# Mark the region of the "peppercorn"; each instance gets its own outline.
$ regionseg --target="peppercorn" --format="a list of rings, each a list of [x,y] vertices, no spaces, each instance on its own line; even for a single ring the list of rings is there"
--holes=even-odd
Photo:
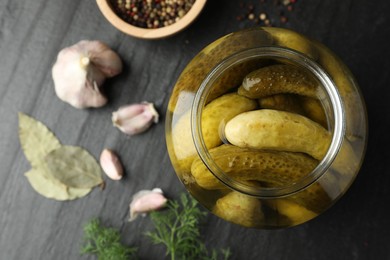
[[[110,0],[112,6],[115,13],[126,22],[139,27],[148,28],[157,28],[170,25],[180,20],[192,7],[195,0],[121,0]]]
[[[239,7],[243,9],[244,14],[237,15],[236,18],[237,21],[245,21],[245,19],[251,22],[256,24],[261,23],[266,26],[270,26],[284,24],[288,22],[290,13],[294,10],[294,5],[298,0],[274,0],[270,3],[265,0],[261,0],[258,2],[252,1],[252,3],[245,4],[242,2],[239,3]],[[254,11],[260,6],[261,9],[269,11],[269,13],[263,12],[258,13]],[[273,10],[269,10],[269,5],[273,5]],[[290,12],[286,16],[285,12]]]

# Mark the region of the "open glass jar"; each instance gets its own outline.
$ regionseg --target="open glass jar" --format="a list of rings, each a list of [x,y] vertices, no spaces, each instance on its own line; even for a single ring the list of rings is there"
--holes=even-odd
[[[212,43],[195,56],[183,71],[174,88],[168,107],[166,122],[166,136],[168,151],[177,175],[190,193],[203,205],[216,215],[228,221],[247,227],[272,229],[293,226],[306,222],[322,213],[347,191],[359,170],[364,156],[367,133],[367,118],[364,102],[353,76],[342,62],[325,46],[288,29],[259,27],[230,34]]]

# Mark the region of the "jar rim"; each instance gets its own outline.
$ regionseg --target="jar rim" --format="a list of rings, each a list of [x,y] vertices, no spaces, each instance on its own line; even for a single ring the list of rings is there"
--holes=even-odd
[[[282,47],[268,46],[263,46],[244,50],[227,57],[215,66],[209,73],[203,81],[196,93],[192,106],[191,117],[191,124],[192,136],[196,150],[200,158],[214,176],[229,188],[251,196],[255,196],[263,199],[283,197],[290,195],[308,187],[319,179],[328,169],[334,160],[340,149],[343,141],[343,137],[345,133],[345,116],[343,104],[339,93],[334,82],[318,63],[306,56],[294,50]],[[237,64],[256,58],[263,58],[286,59],[309,70],[313,75],[321,84],[329,99],[334,118],[333,133],[331,143],[324,157],[311,173],[294,183],[288,185],[277,187],[254,187],[231,178],[220,169],[213,160],[203,139],[201,124],[202,112],[204,106],[208,95],[212,88],[214,81],[227,70]]]

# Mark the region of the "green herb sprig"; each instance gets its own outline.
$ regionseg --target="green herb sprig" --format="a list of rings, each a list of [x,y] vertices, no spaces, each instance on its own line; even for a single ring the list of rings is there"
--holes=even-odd
[[[154,244],[162,244],[166,249],[166,256],[171,255],[171,260],[178,259],[209,259],[213,260],[219,259],[219,253],[221,253],[223,259],[228,259],[230,256],[230,249],[224,249],[219,252],[214,249],[210,251],[207,249],[201,238],[199,226],[206,213],[200,210],[196,201],[182,193],[180,198],[180,202],[170,200],[167,205],[167,210],[163,211],[157,211],[150,214],[151,219],[155,227],[154,231],[147,232],[146,235],[151,239]]]
[[[136,259],[136,253],[137,249],[133,247],[128,247],[124,245],[120,242],[120,234],[117,229],[111,228],[103,227],[98,219],[93,219],[84,226],[84,244],[81,249],[81,254],[93,254],[97,256],[99,260],[123,260]]]

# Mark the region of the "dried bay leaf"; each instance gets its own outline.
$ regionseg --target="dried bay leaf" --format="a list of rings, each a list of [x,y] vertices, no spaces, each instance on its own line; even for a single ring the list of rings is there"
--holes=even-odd
[[[70,186],[58,179],[55,174],[52,174],[52,167],[49,167],[50,163],[47,163],[46,157],[50,158],[49,154],[54,151],[58,150],[62,150],[63,147],[60,142],[50,130],[45,125],[33,118],[23,113],[19,113],[19,137],[22,148],[27,159],[33,168],[24,174],[34,190],[44,197],[60,201],[77,199],[85,196],[91,192],[92,187],[76,187]],[[69,166],[68,168],[83,168],[99,172],[100,168],[97,164],[93,157],[80,147],[76,147],[78,152],[76,152],[72,155],[81,157],[78,159],[85,160],[83,164],[77,163],[75,164],[80,164],[80,167]],[[88,186],[91,182],[91,181],[87,182]],[[58,157],[57,159],[61,160],[63,159]],[[94,160],[94,164],[90,162]],[[102,179],[99,183],[103,183]]]
[[[80,147],[72,146],[61,146],[61,147],[49,153],[45,158],[45,162],[49,173],[62,183],[69,187],[78,188],[91,188],[104,183],[100,166],[92,155],[91,155],[85,150]]]
[[[57,180],[45,177],[44,170],[43,168],[34,168],[24,174],[26,176],[30,184],[36,192],[45,197],[51,199],[57,200],[59,201],[72,200],[83,197],[90,193],[92,189],[91,188],[87,189],[69,188]]]
[[[19,137],[22,148],[27,159],[31,163],[32,168],[37,167],[42,164],[43,160],[46,155],[52,151],[61,147],[61,143],[59,141],[49,129],[45,125],[38,121],[30,117],[23,113],[19,113]]]

